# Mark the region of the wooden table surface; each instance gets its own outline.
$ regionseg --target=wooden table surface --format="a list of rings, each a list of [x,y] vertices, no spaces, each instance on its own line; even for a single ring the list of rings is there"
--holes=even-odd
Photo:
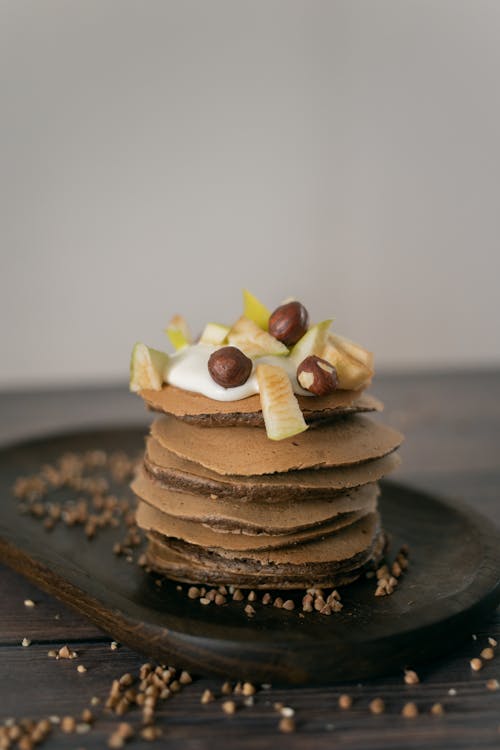
[[[201,706],[200,695],[207,687],[220,694],[220,683],[200,677],[160,708],[158,722],[163,730],[161,746],[191,750],[211,748],[222,742],[229,748],[347,748],[351,750],[401,748],[500,748],[500,691],[487,690],[485,681],[500,677],[500,654],[477,673],[470,671],[469,660],[480,653],[490,635],[500,641],[500,619],[498,612],[451,657],[419,669],[421,684],[406,686],[401,675],[360,684],[333,685],[327,688],[275,688],[257,693],[253,707],[243,707],[233,716],[224,715],[220,701]],[[406,433],[398,479],[419,487],[469,502],[500,525],[500,371],[379,375],[373,391],[387,403],[384,420]],[[6,568],[0,567],[0,719],[73,715],[78,716],[94,696],[105,698],[113,679],[126,672],[137,672],[144,659],[126,648],[110,649],[110,638],[74,612]],[[0,443],[5,444],[22,439],[86,426],[145,425],[150,421],[139,400],[129,395],[126,386],[0,393]],[[43,746],[49,748],[103,748],[118,719],[105,711],[100,703],[94,728],[86,735],[53,733]],[[79,675],[74,662],[48,659],[47,651],[67,643],[77,650],[89,671]],[[284,735],[277,730],[279,717],[272,705],[279,700],[295,709],[296,733]],[[401,708],[406,701],[415,701],[421,713],[415,719],[401,717]],[[380,695],[386,703],[385,713],[376,717],[368,711],[369,702]],[[351,710],[341,711],[336,704],[341,693],[349,693],[355,699]],[[446,713],[439,717],[428,714],[433,702],[442,702]],[[133,748],[151,746],[144,741],[133,740],[126,746]],[[137,711],[125,717],[138,727],[140,718]],[[27,649],[20,645],[24,636],[33,642]],[[23,606],[26,598],[36,602],[34,609]]]

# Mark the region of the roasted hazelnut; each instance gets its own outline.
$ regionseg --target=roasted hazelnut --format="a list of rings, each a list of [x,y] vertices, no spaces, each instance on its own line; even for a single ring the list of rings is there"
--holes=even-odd
[[[208,369],[211,376],[214,381],[225,388],[231,388],[239,386],[245,383],[248,379],[252,370],[252,362],[239,348],[232,346],[227,346],[219,349],[212,353],[208,361]]]
[[[336,368],[327,361],[315,355],[312,355],[305,358],[300,364],[297,369],[297,381],[302,388],[311,392],[318,396],[323,396],[331,393],[337,388],[338,382]]]
[[[299,301],[293,301],[277,307],[269,318],[269,333],[287,346],[292,346],[306,333],[309,323],[309,316],[305,307]]]

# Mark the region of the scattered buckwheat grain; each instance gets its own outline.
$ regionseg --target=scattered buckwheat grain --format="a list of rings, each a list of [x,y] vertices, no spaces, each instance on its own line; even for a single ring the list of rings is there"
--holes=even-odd
[[[342,710],[347,710],[351,708],[353,703],[353,700],[351,696],[347,694],[343,694],[339,696],[338,702],[339,708],[344,709]]]
[[[444,708],[442,704],[440,703],[434,703],[431,707],[430,712],[432,715],[436,715],[436,716],[445,714],[444,713]]]
[[[414,685],[419,683],[420,682],[418,674],[413,670],[405,670],[404,676],[404,680],[406,684],[410,685]]]
[[[200,702],[203,704],[207,704],[212,702],[215,701],[215,696],[211,690],[207,689],[205,689],[201,697]]]
[[[62,732],[67,733],[73,733],[76,728],[76,722],[74,717],[70,716],[66,716],[61,719],[60,726]]]
[[[236,711],[236,703],[232,700],[227,700],[222,703],[222,710],[228,715],[233,715]]]
[[[377,715],[384,713],[385,709],[385,705],[384,701],[380,698],[375,698],[370,702],[369,706],[370,712]]]
[[[279,722],[278,727],[279,731],[283,733],[293,733],[296,728],[295,720],[291,717],[282,717]]]
[[[481,651],[480,656],[483,659],[488,660],[492,660],[495,656],[495,652],[493,648],[491,647],[486,647]]]
[[[417,705],[413,702],[409,702],[404,705],[401,714],[406,718],[416,718],[419,714]]]

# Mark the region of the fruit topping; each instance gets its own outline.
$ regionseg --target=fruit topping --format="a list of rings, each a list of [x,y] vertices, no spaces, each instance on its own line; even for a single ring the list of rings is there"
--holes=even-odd
[[[199,340],[200,343],[220,346],[225,343],[230,329],[229,327],[221,324],[213,323],[207,323]]]
[[[280,356],[288,354],[288,349],[284,344],[262,329],[253,321],[242,315],[231,329],[228,335],[228,340],[230,344],[235,346],[242,350],[249,357],[258,357],[268,355],[276,355]]]
[[[225,346],[212,353],[208,361],[208,369],[211,376],[214,381],[225,388],[233,388],[244,384],[248,379],[252,370],[252,361],[239,349],[233,346]]]
[[[336,390],[338,383],[336,368],[325,360],[315,355],[312,355],[305,358],[299,365],[297,369],[297,379],[300,386],[304,389],[318,396],[324,396],[329,394]]]
[[[169,358],[167,354],[148,347],[142,343],[136,343],[132,352],[130,367],[130,391],[137,392],[144,389],[161,390],[164,378],[164,372]]]
[[[243,290],[243,294],[244,310],[243,315],[257,324],[262,329],[266,331],[268,330],[268,325],[270,314],[270,312],[265,305],[247,290]]]
[[[180,349],[192,343],[192,339],[187,322],[182,315],[175,315],[173,317],[165,330],[172,344],[176,350]]]
[[[373,371],[374,367],[374,357],[373,353],[365,349],[359,345],[340,335],[331,333],[329,338],[334,345],[338,348],[342,348],[347,354],[360,362]]]
[[[322,357],[336,368],[338,380],[338,388],[345,390],[356,390],[367,385],[370,382],[373,375],[373,369],[366,364],[363,360],[367,361],[367,357],[359,353],[355,356],[351,353],[355,350],[351,347],[349,352],[345,349],[339,337],[329,334],[326,344],[323,350]],[[369,356],[371,354],[364,349],[365,354]]]
[[[328,333],[332,320],[326,320],[322,322],[314,325],[309,328],[309,329],[295,345],[291,351],[290,355],[294,360],[297,366],[308,356],[313,355],[322,356],[323,351],[328,339]]]
[[[291,301],[276,308],[269,318],[269,333],[277,339],[288,346],[292,346],[297,343],[302,336],[306,333],[309,322],[309,316],[305,307],[299,301]]]
[[[308,427],[305,421],[286,371],[279,366],[264,364],[258,364],[255,371],[260,393],[261,406],[268,438],[272,440],[281,440],[305,431]]]

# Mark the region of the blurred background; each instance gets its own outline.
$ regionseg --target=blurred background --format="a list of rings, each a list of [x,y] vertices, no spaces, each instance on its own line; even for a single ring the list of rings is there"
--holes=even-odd
[[[209,320],[232,322],[241,311],[241,287],[247,287],[272,308],[291,295],[307,305],[314,320],[334,316],[337,330],[375,350],[379,370],[499,365],[500,361],[499,303],[500,259],[500,2],[496,0],[159,0],[0,0],[0,332],[2,345],[0,387],[127,381],[129,353],[136,340],[167,349],[163,328],[173,313],[185,313],[196,333]]]

